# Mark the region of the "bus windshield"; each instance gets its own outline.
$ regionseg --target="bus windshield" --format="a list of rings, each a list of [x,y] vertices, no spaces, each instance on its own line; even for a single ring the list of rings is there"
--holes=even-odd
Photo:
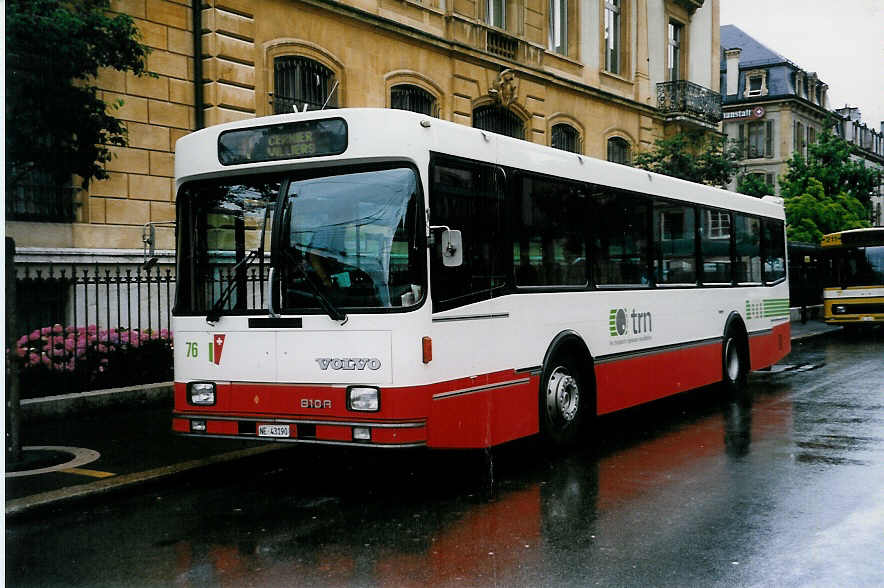
[[[335,307],[353,309],[389,308],[411,306],[419,301],[425,288],[421,270],[426,254],[422,247],[422,211],[418,203],[416,175],[412,169],[404,167],[294,180],[287,185],[278,244],[282,291],[281,307],[286,313],[325,308],[324,301]]]
[[[884,246],[872,246],[870,247],[860,247],[842,248],[831,250],[827,255],[827,286],[842,288],[846,287],[877,286],[884,285]]]
[[[282,313],[329,312],[329,308],[345,308],[349,310],[400,308],[417,304],[425,291],[425,234],[415,171],[405,167],[315,177],[249,176],[186,184],[178,197],[178,247],[179,282],[177,314],[205,314],[213,321],[225,314],[258,314],[266,312],[271,262],[279,270]],[[274,222],[274,215],[281,214],[281,222]]]

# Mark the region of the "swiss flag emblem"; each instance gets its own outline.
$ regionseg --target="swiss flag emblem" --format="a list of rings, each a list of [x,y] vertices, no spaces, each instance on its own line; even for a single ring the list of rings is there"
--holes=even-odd
[[[213,351],[212,359],[214,364],[218,365],[220,362],[226,335],[222,334],[215,334],[213,337],[213,343],[212,347]]]

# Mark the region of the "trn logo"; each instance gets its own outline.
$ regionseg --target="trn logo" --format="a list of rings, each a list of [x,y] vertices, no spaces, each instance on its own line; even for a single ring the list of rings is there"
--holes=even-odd
[[[609,313],[609,328],[610,336],[615,337],[648,333],[653,332],[652,317],[652,313],[648,311],[644,312],[622,308],[611,309]]]

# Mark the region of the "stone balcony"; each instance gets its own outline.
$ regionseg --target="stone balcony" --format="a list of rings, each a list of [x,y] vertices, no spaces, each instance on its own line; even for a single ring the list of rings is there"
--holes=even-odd
[[[657,83],[657,107],[664,116],[667,122],[677,122],[687,126],[693,126],[711,129],[716,129],[722,118],[721,95],[707,88],[685,80]]]

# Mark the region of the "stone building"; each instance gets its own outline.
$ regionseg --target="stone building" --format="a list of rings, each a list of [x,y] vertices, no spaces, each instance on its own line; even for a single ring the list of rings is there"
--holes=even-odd
[[[111,0],[111,9],[133,16],[145,43],[152,48],[147,65],[158,77],[138,77],[114,71],[103,71],[96,82],[106,102],[123,101],[116,113],[128,125],[129,147],[112,149],[115,156],[107,165],[109,179],[92,182],[87,191],[74,192],[61,219],[35,206],[19,214],[7,193],[7,232],[17,240],[20,260],[38,262],[140,261],[145,223],[154,223],[158,248],[173,249],[174,221],[173,157],[175,140],[199,127],[298,109],[366,106],[405,108],[601,158],[627,162],[634,151],[649,148],[657,138],[683,127],[717,130],[719,121],[719,0],[340,0],[205,0],[194,7],[189,0]]]
[[[875,192],[871,197],[871,223],[875,226],[884,226],[884,121],[880,125],[880,130],[871,128],[861,120],[861,113],[858,107],[845,106],[834,110],[838,116],[835,122],[834,132],[839,136],[857,148],[852,158],[867,166],[878,170],[881,180]]]
[[[745,174],[758,174],[779,193],[779,179],[787,170],[786,162],[797,152],[806,155],[808,146],[826,126],[834,123],[834,132],[860,148],[857,157],[880,169],[884,163],[884,146],[880,133],[861,124],[856,109],[830,110],[827,94],[828,86],[813,72],[807,72],[785,57],[773,51],[734,25],[721,26],[721,86],[724,133],[731,139],[739,141],[743,149],[743,159],[739,162]],[[728,188],[736,190],[736,177]],[[877,223],[882,222],[878,212]]]

